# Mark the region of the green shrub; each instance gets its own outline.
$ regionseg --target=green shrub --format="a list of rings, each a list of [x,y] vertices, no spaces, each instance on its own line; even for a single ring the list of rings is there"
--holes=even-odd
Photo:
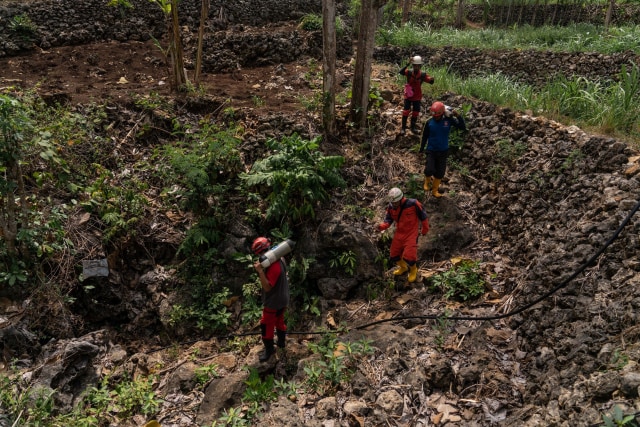
[[[440,273],[435,275],[430,278],[432,289],[443,291],[445,299],[456,299],[464,301],[478,297],[484,293],[484,280],[481,275],[479,269],[479,263],[471,261],[461,261],[446,272]]]
[[[340,268],[344,270],[344,272],[351,276],[355,275],[357,261],[356,254],[350,250],[339,252],[335,251],[331,251],[331,259],[329,260],[329,264],[331,268]]]
[[[315,217],[315,207],[317,203],[328,200],[330,195],[329,190],[335,187],[342,187],[346,185],[340,174],[340,169],[345,159],[341,156],[324,156],[318,149],[319,137],[307,142],[295,134],[278,141],[272,139],[267,142],[267,146],[272,150],[272,154],[264,159],[256,161],[249,173],[244,173],[239,176],[243,182],[248,193],[253,189],[265,197],[268,206],[266,212],[266,219],[280,222],[297,221]]]
[[[374,352],[374,350],[371,346],[371,341],[365,339],[355,342],[338,342],[334,334],[326,334],[320,342],[316,344],[310,342],[309,347],[312,352],[321,356],[320,360],[311,363],[303,368],[307,378],[305,382],[310,389],[321,394],[332,394],[336,392],[342,383],[348,382],[351,378],[357,364],[362,358]]]
[[[37,30],[37,26],[33,23],[28,15],[24,14],[20,14],[15,16],[9,21],[8,28],[11,32],[15,34],[21,38],[28,41],[32,40],[35,36]]]
[[[323,21],[322,16],[317,14],[310,13],[303,16],[299,25],[301,29],[308,31],[318,31],[322,30],[323,26]]]
[[[624,426],[633,427],[637,427],[638,423],[636,422],[636,418],[634,414],[626,415],[618,405],[614,405],[612,411],[609,415],[603,414],[602,417],[605,427],[619,427]]]

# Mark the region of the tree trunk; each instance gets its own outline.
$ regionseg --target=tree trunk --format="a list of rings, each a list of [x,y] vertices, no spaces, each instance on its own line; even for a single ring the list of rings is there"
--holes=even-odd
[[[335,96],[336,92],[335,83],[336,61],[336,29],[335,25],[336,13],[336,9],[335,0],[322,0],[323,20],[323,94],[322,98],[323,108],[323,127],[325,139],[335,134]]]
[[[615,6],[616,1],[614,0],[610,0],[609,5],[606,12],[605,21],[604,23],[605,31],[608,31],[609,27],[611,23],[613,10]]]
[[[200,22],[198,35],[197,50],[196,65],[195,69],[194,82],[196,86],[199,85],[200,81],[202,64],[202,60],[203,40],[204,36],[205,24],[207,20],[209,11],[209,0],[202,0],[202,4]]]
[[[506,26],[509,26],[510,24],[512,9],[513,1],[510,1],[509,4],[507,11],[507,14],[505,22]]]
[[[457,8],[455,26],[458,28],[463,28],[464,26],[464,0],[458,0],[458,4]]]
[[[401,24],[403,25],[407,22],[408,22],[410,11],[411,13],[411,0],[403,0],[402,3],[402,15]]]
[[[178,0],[172,0],[171,7],[171,25],[169,51],[169,55],[170,65],[173,76],[173,89],[177,91],[182,91],[186,89],[187,79],[184,66],[183,49],[181,39],[178,15],[178,8],[177,6]]]
[[[375,35],[378,19],[379,9],[385,4],[387,0],[362,0],[362,6],[360,18],[360,36],[357,43],[356,61],[352,89],[352,97],[350,110],[350,114],[356,128],[363,129],[366,125],[370,84],[371,68],[373,53],[373,49],[375,45]]]

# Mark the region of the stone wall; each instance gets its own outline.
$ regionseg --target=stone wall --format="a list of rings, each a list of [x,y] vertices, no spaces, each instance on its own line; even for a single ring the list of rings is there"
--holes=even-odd
[[[0,57],[15,55],[31,49],[36,45],[44,49],[54,46],[83,44],[96,41],[109,40],[147,40],[152,36],[159,39],[166,30],[166,21],[159,7],[147,0],[130,0],[134,7],[130,9],[106,6],[107,0],[48,0],[33,2],[10,2],[0,6]],[[321,13],[321,0],[280,0],[276,2],[263,2],[255,0],[240,0],[232,2],[219,0],[211,0],[208,25],[210,31],[233,29],[234,25],[262,26],[271,23],[299,20],[307,13]],[[199,25],[201,5],[200,0],[181,0],[179,8],[180,20],[184,30],[196,32]],[[33,40],[25,40],[17,36],[9,27],[15,16],[26,15],[37,28]]]

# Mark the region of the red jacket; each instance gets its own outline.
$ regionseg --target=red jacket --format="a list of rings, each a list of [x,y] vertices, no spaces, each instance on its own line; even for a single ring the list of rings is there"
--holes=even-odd
[[[388,205],[384,221],[380,226],[380,229],[386,229],[394,222],[396,222],[396,228],[393,240],[398,239],[415,242],[418,236],[419,228],[420,224],[425,235],[429,228],[428,218],[423,206],[418,200],[403,198],[397,208],[394,208],[392,204]]]
[[[400,70],[400,74],[407,77],[407,83],[410,84],[413,90],[413,96],[405,99],[412,101],[421,101],[422,97],[422,93],[421,86],[423,82],[433,84],[435,80],[426,73],[420,70],[417,74],[412,70],[407,69],[408,66],[406,66]]]

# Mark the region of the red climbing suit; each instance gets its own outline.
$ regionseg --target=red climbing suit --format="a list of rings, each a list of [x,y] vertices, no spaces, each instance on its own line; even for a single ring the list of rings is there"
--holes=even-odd
[[[428,217],[421,203],[415,199],[402,198],[398,207],[394,208],[392,204],[387,207],[385,219],[380,228],[387,228],[393,223],[396,222],[396,228],[390,249],[390,257],[391,261],[398,261],[403,258],[410,265],[416,264],[417,258],[417,243],[420,223],[422,227],[422,234],[426,234],[429,228]],[[382,225],[387,223],[387,227]]]

